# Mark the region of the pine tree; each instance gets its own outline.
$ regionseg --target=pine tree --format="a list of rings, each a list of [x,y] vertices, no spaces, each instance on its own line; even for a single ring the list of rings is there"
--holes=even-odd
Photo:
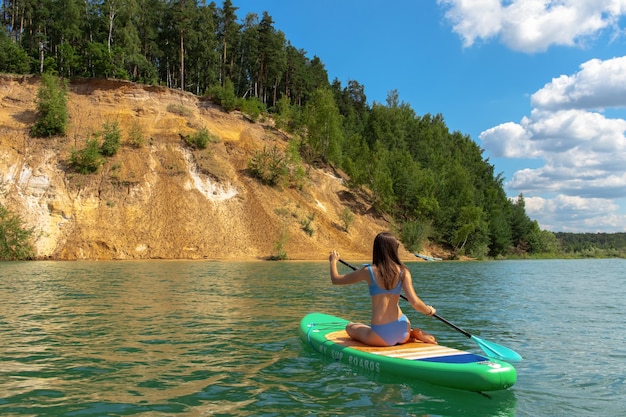
[[[66,86],[59,78],[47,73],[43,73],[41,80],[41,85],[38,91],[37,102],[38,118],[31,130],[32,135],[36,137],[48,137],[65,134],[68,121],[68,117],[66,93]]]

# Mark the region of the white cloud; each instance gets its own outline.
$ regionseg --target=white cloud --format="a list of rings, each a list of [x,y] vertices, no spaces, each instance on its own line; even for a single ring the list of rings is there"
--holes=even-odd
[[[495,157],[514,158],[534,158],[545,162],[542,167],[522,169],[516,172],[506,186],[517,194],[521,192],[526,196],[528,214],[539,221],[542,226],[551,230],[603,230],[598,228],[605,227],[613,231],[626,229],[626,217],[618,214],[619,206],[612,202],[626,196],[626,120],[606,117],[600,109],[612,107],[626,107],[626,56],[605,61],[592,60],[582,64],[578,73],[557,78],[532,95],[531,103],[536,107],[518,123],[509,122],[487,129],[479,135],[486,150]],[[538,196],[546,193],[559,195],[553,199]]]
[[[583,198],[575,196],[558,195],[550,199],[539,197],[524,197],[527,214],[533,219],[537,220],[541,228],[554,231],[577,232],[607,232],[626,231],[626,215],[617,214],[618,206],[611,200],[596,198]]]
[[[438,4],[444,6],[446,19],[451,22],[454,31],[460,35],[466,47],[472,46],[477,40],[486,40],[497,37],[511,49],[526,52],[546,51],[551,45],[563,45],[568,46],[583,45],[588,39],[592,39],[605,30],[619,31],[616,28],[619,18],[626,13],[626,0],[476,0],[472,1],[462,0],[437,0]]]
[[[561,75],[532,95],[531,103],[534,107],[550,110],[569,108],[602,109],[612,107],[626,107],[626,57],[619,57],[603,61],[598,59],[593,59],[582,64],[580,72],[572,76]]]
[[[541,156],[536,150],[523,121],[522,124],[510,122],[496,126],[485,131],[480,134],[480,138],[483,142],[486,149],[489,149],[490,153],[495,157],[514,158],[532,158]]]
[[[543,160],[541,167],[518,170],[506,186],[513,194],[524,193],[528,215],[549,230],[584,231],[626,231],[626,119],[608,116],[607,109],[626,109],[626,56],[605,60],[593,59],[583,63],[576,74],[557,76],[532,95],[530,101],[533,110],[518,122],[504,123],[486,130],[479,134],[485,149],[493,157]],[[444,8],[446,19],[461,38],[465,47],[495,39],[513,50],[531,53],[546,51],[552,46],[569,46],[584,47],[602,35],[621,36],[620,19],[626,18],[626,0],[436,0]]]

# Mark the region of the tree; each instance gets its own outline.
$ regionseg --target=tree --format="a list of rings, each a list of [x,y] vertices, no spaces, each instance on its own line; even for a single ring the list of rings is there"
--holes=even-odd
[[[194,36],[193,29],[193,25],[194,15],[197,8],[195,0],[176,0],[172,2],[172,17],[174,18],[173,27],[178,36],[179,51],[179,71],[180,83],[179,87],[182,91],[186,89],[185,80],[185,72],[186,40]]]
[[[119,149],[121,145],[121,131],[119,125],[117,121],[113,121],[111,122],[107,121],[104,125],[101,134],[103,141],[100,147],[100,153],[104,156],[110,157],[115,155]]]
[[[219,80],[219,71],[217,70],[220,60],[218,50],[218,42],[216,34],[217,22],[216,15],[217,11],[213,2],[208,6],[199,6],[194,21],[193,36],[189,36],[187,44],[188,48],[187,69],[189,89],[198,95],[205,94],[208,88]]]
[[[529,238],[534,226],[532,222],[527,215],[525,211],[525,201],[522,193],[520,193],[517,199],[512,202],[509,222],[512,234],[513,245],[517,248],[518,251],[525,252],[529,249]]]
[[[308,160],[313,161],[320,158],[323,162],[341,163],[341,149],[343,138],[343,133],[341,127],[342,120],[340,115],[331,90],[327,87],[316,90],[311,101],[306,105],[306,124],[307,130],[306,143],[308,150]]]
[[[48,46],[47,50],[54,63],[52,70],[56,71],[60,76],[69,77],[75,75],[80,71],[80,61],[76,47],[81,44],[81,7],[85,1],[77,0],[59,0],[50,3],[49,11],[50,11],[49,19],[45,21],[45,26],[43,34],[46,38]]]
[[[66,86],[59,78],[50,74],[44,73],[41,79],[41,85],[38,91],[37,102],[38,118],[31,130],[32,136],[41,137],[48,137],[56,135],[65,135],[68,118],[66,94]]]
[[[227,79],[233,79],[236,53],[236,47],[240,28],[236,21],[237,19],[236,12],[239,7],[234,7],[231,0],[224,0],[222,8],[218,10],[218,17],[217,36],[221,45],[220,74],[219,80],[220,80],[222,87]]]
[[[13,41],[2,31],[0,34],[0,72],[23,74],[29,73],[30,69],[31,60],[26,51]]]
[[[294,104],[300,106],[305,104],[309,90],[307,79],[308,75],[308,60],[305,51],[297,49],[288,43],[286,50],[286,63],[281,82],[280,87],[284,97],[288,100],[290,104]]]
[[[162,59],[163,54],[161,46],[159,42],[159,33],[163,28],[161,20],[165,13],[165,6],[163,0],[138,0],[137,9],[145,12],[138,13],[130,20],[137,26],[137,35],[139,39],[139,48],[136,65],[132,67],[131,79],[155,84],[159,82],[158,75],[158,66]]]

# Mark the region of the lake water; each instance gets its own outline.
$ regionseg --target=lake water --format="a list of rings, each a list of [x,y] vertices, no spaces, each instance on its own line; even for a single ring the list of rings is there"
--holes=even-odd
[[[244,262],[238,263],[191,261],[95,262],[0,262],[0,416],[334,416],[626,416],[626,260],[573,260],[409,263],[418,294],[443,317],[483,339],[501,344],[521,353],[525,360],[517,364],[518,380],[513,388],[484,395],[441,388],[431,385],[364,373],[320,356],[298,340],[297,327],[301,317],[315,310],[365,322],[369,320],[369,298],[365,286],[334,287],[329,283],[327,262]],[[412,323],[434,333],[442,344],[481,353],[476,343],[437,320],[421,315],[402,302]]]

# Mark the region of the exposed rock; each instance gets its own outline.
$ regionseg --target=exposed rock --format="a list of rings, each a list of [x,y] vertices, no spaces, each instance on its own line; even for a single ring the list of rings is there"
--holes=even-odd
[[[308,184],[301,190],[272,188],[247,175],[247,164],[252,155],[265,145],[286,148],[288,136],[272,127],[270,123],[253,123],[237,112],[229,113],[191,94],[165,88],[111,80],[78,80],[69,85],[68,106],[70,119],[67,137],[32,139],[27,132],[36,119],[36,99],[39,83],[38,77],[0,75],[0,202],[19,214],[26,225],[37,232],[36,251],[38,258],[61,259],[264,259],[276,253],[276,245],[286,232],[284,251],[291,260],[326,260],[330,250],[335,247],[346,260],[368,260],[371,256],[371,244],[376,233],[389,228],[388,223],[372,214],[367,199],[350,191],[336,174],[308,166]],[[94,174],[78,174],[68,167],[72,149],[82,149],[90,136],[102,130],[105,122],[117,121],[122,131],[122,148]],[[204,128],[217,139],[204,150],[191,150],[181,138]],[[132,126],[140,128],[146,144],[138,149],[128,145],[128,138]],[[340,216],[346,207],[355,215],[347,233]],[[302,222],[314,215],[312,236],[304,231]],[[415,260],[411,253],[402,251],[407,260]]]

